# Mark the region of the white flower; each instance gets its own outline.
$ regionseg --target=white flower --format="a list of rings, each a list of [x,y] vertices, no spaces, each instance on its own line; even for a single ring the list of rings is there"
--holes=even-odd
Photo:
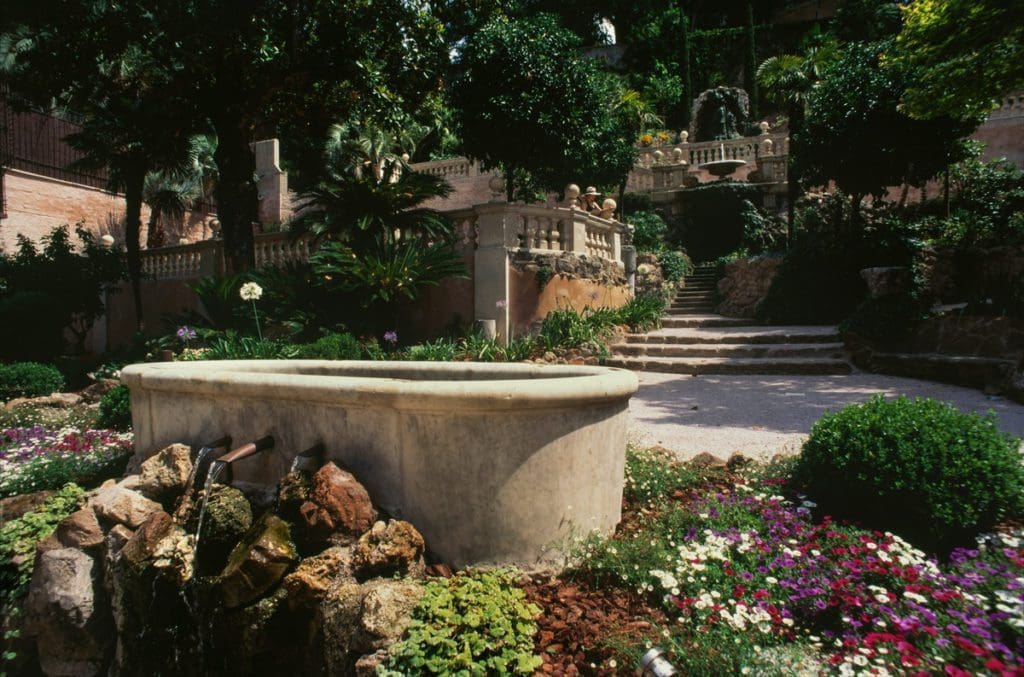
[[[239,294],[242,300],[249,301],[255,301],[261,298],[263,291],[261,287],[256,282],[247,282],[240,287]]]

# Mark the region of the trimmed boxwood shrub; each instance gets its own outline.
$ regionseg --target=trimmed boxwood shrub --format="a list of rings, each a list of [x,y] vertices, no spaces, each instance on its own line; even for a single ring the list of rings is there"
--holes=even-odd
[[[313,343],[297,345],[297,358],[304,359],[339,360],[357,360],[361,358],[362,352],[359,342],[354,336],[348,333],[331,333],[323,336]]]
[[[885,399],[878,395],[867,402],[824,416],[814,425],[792,472],[795,486],[807,492],[828,515],[855,520],[873,528],[893,531],[926,550],[946,554],[953,546],[971,543],[977,534],[994,526],[1000,519],[1020,512],[1024,477],[1019,447],[1020,441],[998,430],[994,414],[979,416],[930,399]]]
[[[0,400],[7,400],[19,397],[35,397],[49,395],[62,389],[65,383],[61,372],[53,366],[34,362],[19,362],[0,366]]]
[[[125,384],[119,384],[103,395],[99,404],[99,415],[96,423],[99,428],[126,431],[130,429],[131,425],[130,390]]]

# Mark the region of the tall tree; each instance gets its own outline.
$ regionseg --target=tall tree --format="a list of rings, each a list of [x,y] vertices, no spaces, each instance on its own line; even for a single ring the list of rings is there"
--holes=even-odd
[[[800,192],[800,167],[795,159],[798,154],[800,139],[810,94],[821,79],[824,72],[838,57],[836,43],[831,38],[815,33],[809,38],[803,55],[782,55],[769,58],[761,64],[757,71],[757,79],[764,88],[766,96],[785,108],[787,114],[790,137],[787,174],[787,216],[788,242],[794,242],[795,205]]]
[[[903,28],[887,58],[896,66],[913,67],[919,77],[908,86],[902,101],[903,109],[915,118],[966,117],[988,112],[1001,96],[1024,86],[1024,23],[1021,4],[1012,0],[915,0],[905,7]]]
[[[465,152],[488,167],[500,167],[505,177],[509,202],[533,181],[545,188],[559,190],[572,178],[612,168],[610,174],[592,177],[594,181],[616,185],[628,171],[621,162],[603,162],[608,156],[634,152],[627,124],[614,110],[619,97],[599,75],[597,62],[579,56],[580,41],[575,35],[561,28],[554,16],[542,15],[533,18],[512,20],[501,18],[492,21],[467,41],[458,58],[459,75],[452,86],[452,95]]]

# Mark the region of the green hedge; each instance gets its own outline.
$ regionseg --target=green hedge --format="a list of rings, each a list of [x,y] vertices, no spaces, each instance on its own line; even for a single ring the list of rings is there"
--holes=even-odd
[[[58,369],[49,365],[33,362],[19,362],[0,366],[0,400],[7,400],[19,397],[35,397],[48,395],[61,390],[65,385],[64,377]]]

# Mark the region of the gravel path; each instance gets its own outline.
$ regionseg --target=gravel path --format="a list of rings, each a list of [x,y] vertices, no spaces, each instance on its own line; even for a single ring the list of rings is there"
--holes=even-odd
[[[646,372],[639,372],[640,388],[630,403],[630,438],[637,443],[663,446],[685,459],[704,451],[725,458],[737,451],[751,457],[767,459],[780,452],[796,453],[814,422],[826,411],[833,411],[849,404],[862,402],[874,394],[920,396],[949,402],[961,409],[979,412],[996,411],[1001,429],[1024,439],[1024,406],[977,390],[911,379],[864,373],[842,376],[686,376]]]

